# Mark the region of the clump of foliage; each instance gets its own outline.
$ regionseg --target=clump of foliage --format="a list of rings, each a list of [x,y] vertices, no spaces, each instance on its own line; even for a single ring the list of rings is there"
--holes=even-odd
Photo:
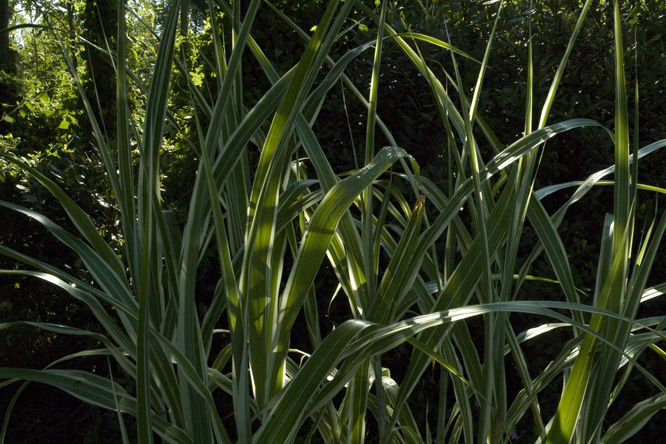
[[[54,335],[86,338],[97,345],[55,359],[43,369],[0,367],[0,389],[24,381],[52,385],[87,403],[115,413],[121,441],[190,443],[231,442],[486,442],[622,442],[634,436],[666,403],[666,386],[645,359],[663,359],[665,315],[640,311],[642,304],[664,294],[666,283],[649,281],[666,226],[666,217],[655,209],[639,214],[644,201],[666,191],[656,185],[639,182],[639,166],[666,144],[665,138],[642,144],[636,107],[632,134],[620,3],[591,12],[591,0],[565,22],[569,31],[563,54],[546,76],[536,75],[529,13],[523,26],[509,25],[528,35],[523,64],[524,92],[501,91],[496,105],[483,100],[487,78],[505,67],[489,64],[506,16],[502,2],[472,5],[483,13],[470,31],[455,29],[409,29],[396,2],[323,2],[316,26],[303,30],[284,13],[261,0],[245,3],[209,2],[205,39],[179,40],[181,4],[173,2],[159,26],[159,47],[148,87],[132,71],[125,2],[119,2],[113,63],[117,74],[113,113],[97,110],[68,50],[64,57],[87,114],[108,189],[98,190],[117,214],[117,233],[100,230],[100,221],[46,170],[6,149],[0,155],[5,163],[43,187],[64,212],[60,221],[46,216],[44,208],[13,200],[0,201],[1,206],[33,221],[74,253],[70,268],[54,266],[21,246],[0,245],[0,253],[21,266],[0,270],[4,276],[40,279],[70,296],[94,315],[95,326],[18,319],[0,324],[1,329],[33,327]],[[576,117],[550,123],[572,57],[595,12],[614,40],[610,75],[614,97],[612,122]],[[382,119],[384,67],[409,66],[433,99],[423,116],[438,130],[439,168],[423,173],[395,128]],[[586,194],[602,187],[613,190],[606,216],[598,214],[601,230],[593,288],[577,289],[568,247],[559,230]],[[573,133],[591,133],[613,151],[614,163],[577,181],[539,183],[544,155],[557,140]],[[345,114],[354,154],[353,166],[332,163],[324,142],[341,138],[320,131],[321,120],[334,112],[326,103],[337,89],[357,108]],[[269,13],[299,39],[300,56],[289,53],[278,64],[253,36],[257,23]],[[637,374],[652,390],[619,414],[613,410]],[[473,31],[486,37],[483,52],[457,47],[458,34]],[[492,128],[513,125],[519,97],[523,101],[521,124],[505,142]],[[22,386],[7,406],[0,441],[11,431],[13,406],[21,400]],[[532,360],[528,349],[542,348],[561,332],[545,360]],[[178,178],[166,159],[189,162],[192,171]],[[452,2],[441,14],[466,14],[469,2]],[[78,365],[82,358],[109,364],[102,373]],[[110,114],[116,119],[114,132],[104,131]],[[556,206],[542,201],[569,192]],[[436,396],[423,395],[423,385],[433,386]],[[438,13],[427,4],[422,6],[432,20]],[[369,69],[362,74],[356,60],[366,60]],[[334,304],[340,309],[326,320],[326,310]]]

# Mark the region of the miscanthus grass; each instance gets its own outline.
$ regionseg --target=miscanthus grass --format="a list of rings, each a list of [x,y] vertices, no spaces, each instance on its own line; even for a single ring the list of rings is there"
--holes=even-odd
[[[615,147],[614,165],[580,181],[533,190],[541,150],[547,140],[572,129],[604,126],[586,118],[549,123],[550,109],[592,1],[585,2],[545,100],[533,96],[532,49],[528,46],[524,135],[508,145],[501,144],[478,110],[495,31],[478,66],[478,80],[470,91],[457,71],[458,61],[469,56],[443,40],[420,34],[398,34],[386,21],[387,1],[372,11],[361,3],[330,1],[313,33],[304,32],[278,10],[275,18],[287,21],[307,45],[298,62],[282,76],[252,38],[253,21],[264,1],[251,0],[241,9],[239,2],[210,2],[212,31],[217,53],[209,63],[218,80],[216,97],[207,98],[190,78],[188,85],[197,131],[189,142],[198,167],[184,226],[180,227],[163,201],[160,158],[167,126],[170,85],[173,71],[190,72],[177,55],[179,3],[174,1],[160,30],[159,50],[148,92],[142,128],[131,124],[125,1],[119,2],[119,30],[114,60],[117,71],[117,140],[107,140],[73,69],[73,78],[83,96],[97,145],[116,199],[123,239],[121,250],[115,250],[100,236],[93,220],[49,177],[17,158],[1,154],[47,188],[63,207],[77,232],[72,234],[36,212],[9,202],[0,203],[40,224],[78,254],[92,281],[84,282],[54,266],[0,245],[0,251],[25,265],[2,274],[35,276],[62,289],[92,310],[104,334],[62,325],[30,324],[60,334],[93,336],[102,348],[60,358],[47,369],[0,368],[1,388],[22,381],[49,384],[89,403],[117,412],[123,442],[218,443],[271,443],[302,442],[353,443],[512,442],[518,423],[529,421],[540,443],[610,443],[626,441],[666,404],[666,388],[659,376],[650,373],[637,362],[643,353],[664,354],[659,345],[666,322],[663,314],[637,320],[640,302],[663,294],[666,284],[645,288],[666,224],[666,217],[655,219],[641,240],[634,236],[639,189],[662,194],[664,190],[638,182],[637,163],[666,144],[663,140],[641,148],[630,143],[620,14],[617,2],[614,15],[616,100],[614,129],[604,129]],[[441,189],[420,174],[417,163],[396,142],[377,112],[384,45],[395,45],[428,83],[448,137],[449,188]],[[569,209],[594,186],[613,186],[615,208],[606,216],[592,304],[581,303],[558,227]],[[329,90],[343,82],[368,109],[363,164],[350,174],[336,175],[312,129]],[[334,296],[315,291],[314,282],[323,263],[328,263],[339,281],[339,295],[348,303],[350,318],[324,337],[316,302]],[[408,401],[431,366],[440,368],[437,423],[419,424]],[[570,330],[571,338],[541,373],[535,374],[521,345],[557,328]],[[533,264],[538,257],[546,257],[562,297],[553,301],[524,301],[519,294]],[[642,373],[657,389],[612,424],[605,424],[606,412],[632,374]],[[330,50],[349,25],[347,17],[356,7],[377,25],[377,36],[334,60]],[[128,389],[109,378],[85,371],[59,369],[59,362],[88,354],[109,356],[134,386]],[[214,244],[221,276],[203,317],[197,312],[196,276],[206,249]],[[250,109],[244,101],[243,62],[253,57],[272,86]],[[370,89],[366,97],[345,75],[346,66],[365,51],[374,51]],[[435,75],[419,52],[420,44],[446,48],[455,70],[443,77]],[[411,353],[403,378],[395,381],[381,356],[406,343]],[[301,313],[313,349],[291,354],[290,337]],[[561,400],[553,416],[545,416],[539,399],[546,387],[561,387]],[[509,318],[517,312],[551,321],[525,331],[516,331]],[[574,189],[570,199],[551,215],[540,200],[565,188]],[[518,251],[527,221],[539,238],[526,258],[519,262]],[[514,397],[507,389],[507,372],[516,372],[522,387]],[[137,437],[130,437],[123,424],[128,416],[136,417]],[[11,432],[11,405],[4,417],[1,441]],[[233,28],[232,43],[222,44],[221,27]],[[375,146],[375,130],[381,130],[391,145]],[[216,390],[234,400],[226,406],[215,402]],[[261,148],[256,164],[250,164],[249,145]],[[483,159],[479,145],[491,146],[495,156]],[[496,20],[502,20],[502,2],[496,2]],[[225,318],[228,331],[217,330]],[[516,369],[505,367],[509,356]]]

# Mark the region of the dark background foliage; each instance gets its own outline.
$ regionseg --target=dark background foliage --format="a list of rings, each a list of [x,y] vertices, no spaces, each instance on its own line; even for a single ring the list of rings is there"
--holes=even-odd
[[[59,72],[67,72],[55,36],[46,30],[34,30],[30,41],[13,41],[11,49],[21,57],[11,73],[0,72],[1,150],[11,150],[54,179],[92,216],[111,243],[117,238],[117,221],[86,118],[74,89]],[[379,113],[399,144],[417,159],[423,174],[444,187],[448,179],[447,139],[427,83],[387,40],[380,83]],[[612,1],[600,1],[589,16],[572,55],[548,123],[576,117],[592,118],[613,129],[614,91],[612,47]],[[504,144],[513,141],[523,133],[528,32],[530,20],[529,1],[507,1],[500,20],[480,103],[483,117]],[[666,137],[663,105],[666,52],[663,26],[666,8],[661,0],[623,2],[628,91],[639,85],[638,138],[641,146]],[[75,65],[81,65],[86,93],[111,140],[115,133],[115,74],[108,56],[90,44],[113,50],[117,24],[114,0],[97,0],[77,9],[36,1],[22,3],[26,7],[41,11],[39,18],[45,23],[59,23],[92,43],[82,46],[69,41]],[[45,386],[30,385],[15,408],[8,443],[94,443],[115,442],[118,424],[114,414],[86,405]],[[451,43],[480,61],[495,19],[496,8],[479,1],[453,0],[446,2],[390,2],[388,21],[396,30],[425,33]],[[93,317],[65,295],[39,280],[5,276],[0,279],[0,322],[27,321],[60,323],[95,330]],[[314,128],[337,173],[350,171],[363,161],[365,109],[344,85],[340,85],[331,91]],[[547,0],[535,3],[531,16],[532,41],[534,49],[535,107],[539,111],[581,9],[578,0]],[[601,131],[571,132],[552,139],[544,148],[534,188],[581,179],[613,163],[613,148]],[[575,272],[576,285],[588,292],[594,282],[603,214],[612,211],[612,190],[597,189],[576,206],[559,230]],[[165,199],[183,219],[188,189],[194,179],[196,160],[188,150],[194,123],[189,110],[185,83],[176,72],[172,102],[173,120],[179,125],[163,155]],[[42,368],[61,356],[96,345],[79,338],[64,338],[26,326],[4,331],[0,339],[0,366]],[[0,209],[3,245],[20,250],[28,247],[34,257],[78,271],[78,259],[28,218]],[[282,74],[298,60],[305,43],[265,5],[260,11],[253,35]],[[33,208],[66,227],[68,222],[45,190],[10,165],[1,164],[0,199]],[[217,83],[201,60],[212,60],[213,48],[199,7],[190,4],[191,26],[200,30],[190,38],[196,51],[188,52],[189,62],[214,97]],[[274,3],[306,31],[317,22],[326,2],[283,0]],[[348,49],[373,38],[373,24],[357,12],[358,25],[350,28],[333,51],[338,57]],[[640,165],[640,182],[666,187],[666,155],[659,153]],[[373,51],[367,51],[347,69],[350,80],[366,95],[370,79]],[[418,42],[420,51],[436,73],[453,72],[450,52]],[[244,73],[254,84],[245,100],[251,105],[270,86],[258,66],[250,63]],[[439,369],[423,382],[414,400],[430,405],[430,416],[436,412],[433,386],[438,383]],[[558,288],[526,283],[522,293],[525,299],[556,299]],[[457,56],[464,87],[470,90],[476,82],[478,63]],[[657,202],[647,193],[641,195],[638,211],[641,222],[650,220]],[[105,359],[70,362],[63,366],[88,366],[103,375],[111,369]],[[635,442],[659,439],[659,420],[656,416]],[[533,349],[535,369],[544,366],[555,351]],[[544,199],[548,211],[554,211],[569,197],[564,192]],[[207,295],[218,277],[203,270],[199,285]],[[331,326],[345,316],[324,304],[321,308]],[[654,277],[666,277],[666,259],[663,254],[655,263]],[[5,389],[0,392],[0,413],[5,410],[14,391]],[[536,262],[534,274],[552,277],[546,262]],[[406,357],[398,350],[386,359],[400,370],[400,360]],[[14,261],[0,256],[0,268],[11,269],[18,266]],[[649,371],[665,371],[659,362],[644,362]],[[663,303],[653,302],[642,309],[663,312]],[[619,413],[631,406],[631,396],[615,407]],[[536,239],[528,228],[523,241],[531,246]],[[523,330],[526,320],[517,315],[511,320]],[[318,285],[335,285],[335,278],[327,279],[325,274]],[[638,380],[638,390],[651,390],[649,383]],[[531,432],[528,427],[520,433],[527,443]],[[553,343],[567,339],[553,332]],[[378,133],[380,143],[389,143]],[[61,10],[69,12],[63,21]]]

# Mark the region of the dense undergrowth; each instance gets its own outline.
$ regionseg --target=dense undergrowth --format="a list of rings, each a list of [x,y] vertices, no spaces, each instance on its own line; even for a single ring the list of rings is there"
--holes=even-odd
[[[558,16],[556,5],[549,9],[560,28],[554,50],[538,33],[547,31],[549,4],[532,9],[530,2],[450,2],[449,9],[425,2],[410,10],[392,2],[331,2],[319,4],[316,27],[295,7],[293,22],[287,9],[256,0],[243,3],[213,1],[191,39],[179,37],[180,4],[175,2],[153,28],[119,3],[116,39],[106,53],[115,68],[116,91],[112,106],[91,88],[63,36],[64,55],[95,143],[83,165],[58,169],[68,150],[51,149],[52,169],[44,153],[27,155],[18,138],[3,137],[3,174],[14,187],[3,190],[3,217],[20,225],[29,219],[33,232],[17,238],[20,227],[4,227],[0,251],[7,258],[2,273],[7,285],[39,297],[72,298],[71,313],[48,307],[41,318],[17,317],[9,300],[3,304],[3,332],[41,332],[40,349],[53,353],[25,369],[19,350],[6,352],[0,372],[0,393],[7,394],[1,441],[11,442],[23,399],[35,399],[44,383],[99,409],[96,426],[113,424],[113,438],[92,426],[82,441],[207,443],[212,442],[486,442],[621,443],[654,426],[654,417],[666,404],[661,343],[666,322],[660,303],[666,284],[656,265],[666,224],[657,196],[663,193],[663,121],[641,126],[641,79],[657,89],[653,71],[636,68],[651,56],[627,45],[629,26],[638,40],[641,18],[664,12],[663,8],[626,9],[618,2],[590,2]],[[135,26],[145,26],[160,40],[154,64],[136,65]],[[7,333],[14,347],[37,348],[17,333]],[[78,187],[77,177],[93,176],[97,187]],[[579,50],[601,38],[600,53]],[[613,95],[593,98],[596,87]],[[71,123],[85,118],[71,109]],[[61,247],[40,239],[54,235]]]

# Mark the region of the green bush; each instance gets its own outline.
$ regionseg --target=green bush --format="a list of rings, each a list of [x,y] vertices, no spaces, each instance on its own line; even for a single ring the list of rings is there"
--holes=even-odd
[[[19,266],[0,271],[11,279],[29,277],[53,285],[81,304],[96,318],[94,326],[30,319],[3,322],[0,329],[35,327],[54,337],[87,338],[96,344],[54,359],[44,368],[0,367],[0,389],[22,381],[52,385],[89,404],[115,413],[121,441],[191,443],[360,442],[621,442],[631,438],[666,405],[666,391],[654,360],[662,359],[664,314],[641,312],[641,305],[663,294],[666,283],[650,281],[666,225],[666,217],[648,203],[666,190],[638,180],[640,170],[666,142],[644,139],[630,112],[622,25],[642,15],[607,2],[553,18],[566,50],[551,63],[536,63],[539,48],[524,30],[531,16],[516,2],[458,2],[439,9],[429,3],[401,9],[397,3],[323,2],[316,27],[305,31],[276,8],[273,20],[283,20],[303,51],[276,62],[251,33],[267,13],[261,0],[247,4],[211,2],[209,50],[178,44],[179,3],[174,1],[159,28],[160,42],[144,109],[133,112],[132,104],[145,102],[130,89],[131,74],[124,2],[119,3],[116,48],[116,128],[112,138],[105,130],[68,53],[66,59],[90,122],[105,178],[99,190],[117,213],[117,236],[99,228],[107,223],[76,200],[72,183],[57,184],[44,169],[5,150],[2,159],[41,185],[64,210],[62,219],[51,220],[39,206],[4,200],[0,205],[37,224],[73,252],[76,263],[51,265],[22,245],[0,244],[0,252]],[[613,91],[612,121],[568,115],[551,124],[563,105],[587,100],[557,93],[572,79],[568,66],[581,42],[592,41],[600,22],[615,42],[598,55]],[[606,189],[595,205],[599,237],[597,252],[575,234],[592,230],[572,215],[586,194]],[[615,159],[599,171],[574,171],[572,179],[558,180],[589,155],[576,146],[593,143],[607,146]],[[493,63],[494,49],[507,52],[514,34],[527,43],[521,62]],[[406,88],[412,100],[407,108],[424,107],[416,119],[386,98]],[[353,139],[353,159],[341,168],[329,151],[345,146],[346,133]],[[650,387],[621,412],[614,409],[633,383]],[[12,432],[14,405],[22,400],[19,388],[7,408],[0,441]],[[544,179],[543,158],[555,146],[559,170]],[[179,177],[168,162],[196,163],[196,170]],[[109,363],[102,373],[79,364],[80,358]],[[547,4],[531,29],[548,29]],[[583,270],[573,255],[598,258]],[[434,158],[437,164],[421,172],[418,160]],[[336,114],[340,135],[325,124]],[[426,149],[414,140],[434,139]],[[513,78],[522,73],[523,90]]]

